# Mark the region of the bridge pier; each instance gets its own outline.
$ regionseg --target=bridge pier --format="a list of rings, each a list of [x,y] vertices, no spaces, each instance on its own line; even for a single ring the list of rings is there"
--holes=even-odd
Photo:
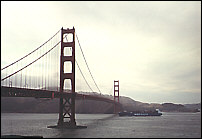
[[[72,128],[76,127],[75,114],[75,30],[73,26],[73,29],[61,29],[61,47],[60,66],[60,92],[63,92],[64,88],[64,80],[66,79],[70,79],[71,81],[71,97],[65,98],[60,98],[59,109],[59,115],[58,126],[61,127],[72,127]],[[65,73],[64,70],[64,63],[68,61],[70,61],[72,66],[72,70],[71,73]],[[72,34],[73,38],[72,42],[64,42],[64,34]],[[64,48],[65,48],[70,46],[71,50],[69,48],[69,50],[71,54],[70,56],[65,56],[64,53]],[[65,117],[67,119],[69,119],[68,123],[64,121]]]
[[[75,100],[76,96],[75,89],[75,30],[73,26],[73,29],[61,29],[61,47],[60,66],[60,92],[64,92],[64,83],[65,79],[70,79],[71,83],[71,96],[66,98],[61,97],[60,99],[59,106],[59,118],[57,126],[50,126],[48,127],[65,128],[75,129],[78,128],[86,128],[86,126],[78,126],[76,125],[75,116]],[[71,73],[65,73],[64,70],[64,63],[66,62],[71,62],[72,67],[71,68]],[[73,37],[71,42],[67,41],[64,41],[64,34],[72,34]],[[67,49],[71,55],[67,56],[64,55],[64,51],[66,47],[70,48],[71,49]],[[69,119],[69,121],[65,121],[65,119]]]

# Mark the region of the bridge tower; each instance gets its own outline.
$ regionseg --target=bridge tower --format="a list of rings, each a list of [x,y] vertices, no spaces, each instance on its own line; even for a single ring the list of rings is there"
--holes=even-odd
[[[76,127],[75,114],[75,99],[76,95],[75,90],[75,30],[73,26],[73,29],[68,29],[70,28],[64,29],[62,27],[61,32],[61,47],[60,66],[60,92],[63,92],[64,88],[64,83],[65,79],[70,79],[71,83],[71,96],[67,98],[60,98],[59,111],[59,115],[58,126]],[[64,70],[64,63],[66,62],[71,62],[71,73],[65,73]],[[64,42],[64,36],[65,34],[69,34],[73,36],[73,38],[72,42]],[[67,47],[71,49],[67,49],[71,55],[69,56],[65,56],[64,53],[65,48],[67,48]],[[69,121],[65,123],[65,119],[69,119]]]
[[[115,81],[114,79],[114,103],[115,102],[118,102],[119,104],[119,80]],[[115,103],[114,104],[114,113],[118,113],[119,111],[119,107],[116,106]]]

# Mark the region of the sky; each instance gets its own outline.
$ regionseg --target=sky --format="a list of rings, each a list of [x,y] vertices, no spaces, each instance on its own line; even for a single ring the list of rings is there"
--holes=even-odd
[[[134,1],[73,1],[38,1],[32,2],[20,1],[1,1],[1,68],[20,58],[33,50],[50,38],[55,33],[62,28],[70,28],[74,27],[92,74],[98,86],[103,94],[113,94],[113,86],[114,80],[119,80],[120,88],[120,95],[130,97],[137,101],[152,103],[165,103],[167,102],[184,104],[189,103],[197,103],[201,102],[201,1],[193,1],[148,2]],[[79,60],[83,56],[76,54]],[[93,88],[97,92],[96,87]]]

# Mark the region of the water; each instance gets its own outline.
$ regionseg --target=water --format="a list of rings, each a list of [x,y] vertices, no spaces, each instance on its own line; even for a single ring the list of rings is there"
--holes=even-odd
[[[135,137],[144,138],[162,138],[166,137],[173,138],[201,138],[201,113],[166,113],[164,112],[162,116],[150,117],[119,117],[118,115],[106,114],[76,114],[76,119],[77,125],[84,125],[88,127],[85,129],[59,129],[47,128],[47,126],[52,125],[56,125],[58,117],[58,114],[36,114],[14,113],[1,113],[1,135],[10,135],[8,134],[17,135],[22,135],[26,136],[31,135],[38,136],[42,136],[45,138],[69,138],[67,137],[76,138],[113,138],[137,138]]]

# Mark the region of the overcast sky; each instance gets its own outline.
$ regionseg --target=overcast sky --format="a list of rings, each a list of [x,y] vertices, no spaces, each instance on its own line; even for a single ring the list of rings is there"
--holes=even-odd
[[[139,2],[133,1],[129,2],[119,1],[110,1],[88,2],[84,1],[68,2],[63,1],[57,2],[48,2],[44,1],[32,2],[24,2],[11,1],[1,2],[1,66],[3,67],[21,57],[25,55],[45,42],[61,28],[71,28],[74,26],[83,50],[94,78],[100,89],[103,94],[113,94],[113,80],[119,80],[120,84],[120,95],[130,97],[138,101],[153,103],[163,103],[167,102],[178,103],[196,103],[201,102],[201,1],[194,2],[190,1],[164,2]],[[77,55],[79,60],[81,56]]]

